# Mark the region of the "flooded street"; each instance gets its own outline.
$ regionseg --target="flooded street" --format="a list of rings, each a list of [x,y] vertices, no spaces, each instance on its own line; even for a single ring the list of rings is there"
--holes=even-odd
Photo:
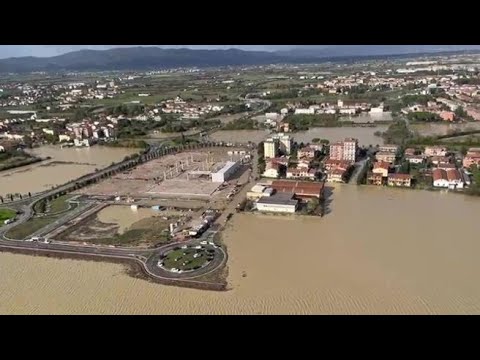
[[[138,149],[122,148],[115,148],[100,146],[95,146],[88,148],[66,148],[62,149],[58,146],[46,146],[34,149],[31,153],[40,157],[46,157],[50,156],[52,159],[31,165],[0,172],[0,193],[3,195],[9,193],[32,193],[46,190],[53,186],[62,184],[93,171],[97,168],[105,167],[109,165],[113,162],[117,162],[121,160],[126,156],[139,151]]]
[[[480,230],[477,215],[480,211],[480,199],[436,192],[339,185],[334,188],[328,214],[323,218],[308,218],[243,214],[235,215],[224,236],[229,253],[229,292],[220,293],[164,286],[128,277],[121,265],[93,262],[66,260],[0,253],[0,313],[47,314],[361,314],[480,314],[480,262],[480,242],[477,235]]]

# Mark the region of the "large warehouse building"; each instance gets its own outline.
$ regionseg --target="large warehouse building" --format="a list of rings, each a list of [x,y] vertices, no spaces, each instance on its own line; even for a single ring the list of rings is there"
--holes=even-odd
[[[211,174],[212,180],[212,182],[215,182],[222,183],[229,180],[235,172],[239,169],[241,163],[237,162],[227,161],[227,162],[223,168],[216,172]]]
[[[256,207],[258,211],[267,212],[292,213],[296,213],[295,212],[298,206],[298,200],[294,199],[294,193],[280,193],[267,197],[263,197],[259,199],[256,203]]]

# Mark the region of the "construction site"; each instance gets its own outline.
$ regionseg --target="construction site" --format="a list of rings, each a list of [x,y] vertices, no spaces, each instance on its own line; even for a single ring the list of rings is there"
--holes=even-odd
[[[247,150],[239,148],[210,148],[210,149],[191,151],[170,155],[141,164],[136,167],[78,191],[81,194],[98,197],[115,198],[119,201],[129,199],[133,201],[141,199],[167,199],[171,198],[180,199],[202,200],[223,199],[227,198],[237,184],[239,177],[249,168],[251,155]]]

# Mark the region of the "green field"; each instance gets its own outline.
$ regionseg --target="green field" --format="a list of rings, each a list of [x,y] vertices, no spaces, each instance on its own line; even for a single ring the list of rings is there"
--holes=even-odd
[[[0,209],[0,228],[3,224],[4,226],[4,221],[15,217],[16,213],[15,211],[8,209]]]
[[[19,240],[23,240],[24,239],[35,232],[58,219],[57,217],[53,216],[50,217],[47,216],[43,217],[33,218],[24,223],[14,227],[6,233],[7,237]]]
[[[171,269],[175,268],[184,271],[196,270],[204,265],[209,261],[213,260],[213,252],[211,255],[206,249],[200,249],[189,248],[185,249],[181,249],[175,250],[167,254],[163,261],[164,268]],[[195,258],[194,255],[201,255]]]
[[[65,211],[71,207],[73,208],[75,205],[73,206],[67,201],[74,196],[72,195],[63,195],[49,202],[44,199],[37,202],[34,206],[34,211],[38,214],[45,213],[49,214],[53,214]]]

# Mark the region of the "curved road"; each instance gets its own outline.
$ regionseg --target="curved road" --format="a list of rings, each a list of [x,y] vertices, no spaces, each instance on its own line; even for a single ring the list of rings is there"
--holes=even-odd
[[[192,283],[206,284],[206,282],[191,280],[214,271],[224,264],[227,256],[224,250],[220,247],[212,247],[215,251],[215,256],[213,261],[205,267],[194,273],[170,273],[157,267],[156,259],[165,252],[178,245],[198,245],[203,238],[197,239],[186,242],[170,244],[157,248],[152,249],[146,248],[132,248],[112,247],[72,244],[54,241],[50,243],[8,239],[5,234],[12,228],[21,224],[29,220],[33,215],[33,205],[38,201],[51,195],[55,195],[59,192],[68,190],[78,179],[50,191],[47,191],[29,199],[30,203],[25,205],[20,205],[21,213],[15,222],[4,226],[0,227],[0,249],[15,251],[16,250],[26,250],[34,252],[39,252],[80,255],[129,260],[139,262],[151,277],[162,280],[180,280]],[[119,168],[128,162],[124,162],[107,168],[81,178],[82,181],[95,178]],[[176,147],[162,152],[165,154],[178,151]],[[153,155],[159,155],[160,151],[158,148]],[[5,204],[5,208],[14,204]],[[148,155],[144,160],[148,160]]]

